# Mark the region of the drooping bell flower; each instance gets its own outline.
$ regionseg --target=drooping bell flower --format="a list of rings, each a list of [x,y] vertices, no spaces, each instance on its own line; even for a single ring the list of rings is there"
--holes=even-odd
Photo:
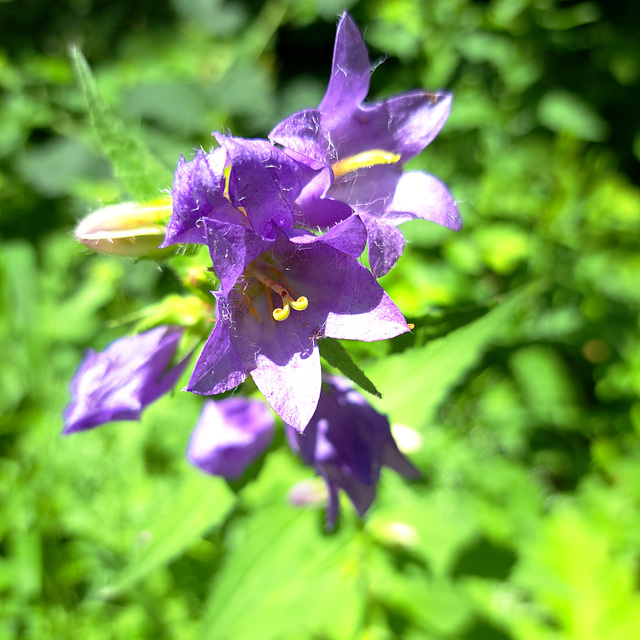
[[[111,421],[122,420],[138,420],[144,408],[174,388],[187,363],[187,359],[177,364],[171,365],[183,332],[181,328],[161,326],[141,334],[118,339],[101,352],[88,351],[71,384],[72,399],[65,412],[64,435],[93,428]]]
[[[200,395],[214,395],[234,388],[250,375],[273,409],[289,424],[302,432],[315,410],[321,389],[321,369],[317,340],[327,337],[370,341],[388,339],[409,330],[400,311],[367,270],[357,260],[366,246],[366,228],[357,217],[348,218],[320,237],[294,227],[297,213],[294,203],[299,191],[299,165],[266,141],[218,137],[229,161],[228,179],[212,180],[207,155],[199,154],[192,162],[180,165],[173,191],[174,211],[168,229],[179,229],[180,238],[192,238],[207,245],[221,286],[214,294],[216,302],[215,325],[197,362],[186,390]],[[229,216],[228,205],[237,210]]]
[[[419,471],[400,453],[391,433],[388,419],[373,408],[360,393],[354,390],[347,380],[336,377],[327,377],[316,411],[303,434],[285,425],[287,437],[291,448],[324,479],[328,492],[327,527],[333,528],[339,513],[339,489],[346,492],[360,516],[365,514],[375,498],[377,485],[382,467],[387,466],[405,476],[415,478],[420,476]]]
[[[417,90],[393,96],[383,101],[369,104],[363,102],[368,94],[371,71],[367,50],[357,25],[346,12],[338,24],[330,82],[325,95],[317,109],[308,109],[294,114],[280,123],[271,131],[269,138],[294,158],[317,172],[305,186],[297,200],[304,214],[301,222],[310,226],[329,226],[350,214],[349,206],[362,218],[368,231],[370,268],[377,278],[391,269],[403,251],[404,238],[396,225],[414,218],[426,219],[454,230],[460,229],[461,221],[455,202],[446,186],[432,175],[419,171],[403,173],[404,164],[423,150],[438,134],[448,118],[452,95],[443,91],[433,93]],[[331,201],[331,207],[321,203],[322,199]]]
[[[267,449],[273,438],[275,420],[272,413],[263,402],[242,397],[236,397],[215,401],[207,401],[192,435],[188,446],[187,457],[190,462],[207,473],[232,480],[241,477],[245,470]]]

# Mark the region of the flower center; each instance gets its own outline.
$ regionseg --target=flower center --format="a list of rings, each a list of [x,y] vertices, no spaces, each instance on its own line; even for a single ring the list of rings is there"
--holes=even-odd
[[[250,275],[281,297],[283,306],[282,308],[274,309],[272,313],[273,317],[276,321],[284,321],[290,316],[290,308],[299,311],[304,311],[308,306],[308,300],[305,296],[301,296],[295,299],[291,296],[288,290],[276,281],[252,267],[249,271]]]
[[[379,149],[373,149],[350,156],[339,161],[331,166],[335,179],[358,169],[372,167],[377,165],[394,164],[398,162],[401,158],[400,154],[395,153]]]

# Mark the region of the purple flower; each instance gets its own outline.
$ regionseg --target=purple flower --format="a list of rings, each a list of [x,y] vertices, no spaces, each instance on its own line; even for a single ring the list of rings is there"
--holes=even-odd
[[[357,260],[366,243],[366,230],[358,217],[352,217],[333,227],[329,232],[317,237],[300,230],[283,233],[270,249],[251,262],[233,287],[227,288],[223,277],[221,290],[216,293],[216,323],[197,362],[187,390],[202,395],[218,394],[236,387],[250,375],[271,406],[288,424],[302,432],[314,412],[320,395],[321,369],[317,341],[324,337],[370,341],[391,338],[407,331],[408,327],[401,313],[370,273]],[[221,229],[212,234],[210,249],[215,266],[227,252],[218,243],[227,244]]]
[[[286,425],[286,432],[291,448],[322,477],[327,486],[329,497],[327,513],[327,526],[332,529],[337,518],[339,509],[338,491],[343,488],[361,517],[365,514],[375,498],[376,488],[382,466],[387,466],[408,477],[420,477],[419,472],[399,451],[391,433],[388,419],[374,410],[360,393],[356,392],[345,379],[328,376],[316,411],[303,435]]]
[[[64,434],[87,430],[111,421],[120,420],[138,420],[143,409],[175,386],[187,363],[186,359],[178,365],[170,366],[183,332],[180,328],[163,326],[155,328],[145,333],[116,340],[102,352],[88,351],[73,380],[71,387],[72,399],[65,412],[65,423]]]
[[[273,438],[274,418],[267,406],[262,402],[240,397],[216,401],[207,401],[189,442],[187,457],[190,462],[207,473],[230,479],[239,478],[250,464],[254,461],[267,449]]]
[[[401,313],[367,270],[357,260],[366,246],[366,229],[357,217],[347,218],[320,237],[294,227],[297,213],[295,202],[306,170],[267,141],[217,137],[230,164],[228,181],[223,180],[219,150],[210,155],[200,154],[190,163],[180,163],[174,185],[174,207],[168,237],[207,244],[220,285],[216,298],[216,323],[197,362],[186,390],[203,395],[213,395],[235,388],[250,375],[273,409],[289,424],[302,431],[313,414],[320,396],[321,372],[317,340],[326,337],[373,341],[393,337],[409,330]]]
[[[294,114],[276,126],[268,136],[295,159],[308,165],[317,174],[305,186],[297,200],[303,212],[302,222],[310,226],[329,226],[356,211],[368,229],[370,267],[377,278],[389,271],[403,252],[404,238],[396,226],[410,219],[422,218],[458,231],[461,221],[453,198],[444,184],[429,174],[418,171],[402,173],[403,165],[423,150],[440,132],[449,114],[452,95],[447,92],[429,93],[419,90],[397,95],[378,103],[362,104],[369,90],[371,70],[366,47],[355,22],[346,12],[338,24],[331,76],[325,96],[317,109],[309,109]],[[332,205],[320,204],[321,200],[329,200]]]

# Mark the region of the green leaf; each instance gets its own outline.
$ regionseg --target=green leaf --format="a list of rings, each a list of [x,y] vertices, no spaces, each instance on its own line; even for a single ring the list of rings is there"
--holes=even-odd
[[[318,342],[321,355],[327,362],[331,366],[339,370],[345,376],[369,393],[379,398],[383,397],[362,370],[358,367],[344,348],[338,341],[328,338],[326,338]]]
[[[70,54],[76,74],[85,96],[95,133],[105,153],[114,166],[115,175],[119,178],[134,200],[141,202],[153,201],[161,195],[161,190],[171,186],[172,178],[170,171],[164,167],[139,139],[127,131],[125,124],[105,105],[99,93],[95,79],[86,60],[77,47],[71,47]]]
[[[512,296],[481,318],[439,339],[431,341],[424,348],[412,349],[371,364],[372,371],[387,391],[384,401],[376,403],[385,413],[389,413],[394,421],[417,427],[425,426],[433,420],[436,411],[453,387],[461,382],[468,370],[476,364],[489,345],[504,337],[508,324],[512,321],[522,302],[533,294],[530,287]]]
[[[129,588],[156,568],[162,566],[188,549],[213,526],[225,518],[234,501],[234,495],[224,482],[196,472],[190,472],[186,480],[173,496],[168,496],[165,509],[159,510],[157,519],[148,528],[151,542],[126,569],[115,583],[100,590],[99,595],[104,598],[112,598]]]
[[[213,590],[204,615],[198,637],[202,640],[255,640],[275,640],[279,638],[348,638],[353,637],[363,607],[362,592],[358,585],[357,548],[353,535],[325,536],[320,532],[317,519],[308,511],[296,511],[280,497],[276,503],[264,504],[250,516],[233,527],[228,538],[230,549],[221,569],[212,582]]]

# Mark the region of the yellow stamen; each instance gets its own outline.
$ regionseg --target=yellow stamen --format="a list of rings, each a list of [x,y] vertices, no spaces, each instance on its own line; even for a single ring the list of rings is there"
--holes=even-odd
[[[283,307],[273,310],[272,315],[276,321],[284,321],[290,316],[290,308],[299,311],[304,311],[308,306],[308,300],[304,295],[294,299],[286,289],[279,283],[258,271],[252,268],[249,272],[251,276],[255,278],[264,285],[279,295],[282,299]]]
[[[372,167],[377,165],[392,164],[397,163],[401,158],[400,154],[378,149],[373,149],[345,158],[332,165],[334,178],[340,177],[348,173],[359,169]]]

